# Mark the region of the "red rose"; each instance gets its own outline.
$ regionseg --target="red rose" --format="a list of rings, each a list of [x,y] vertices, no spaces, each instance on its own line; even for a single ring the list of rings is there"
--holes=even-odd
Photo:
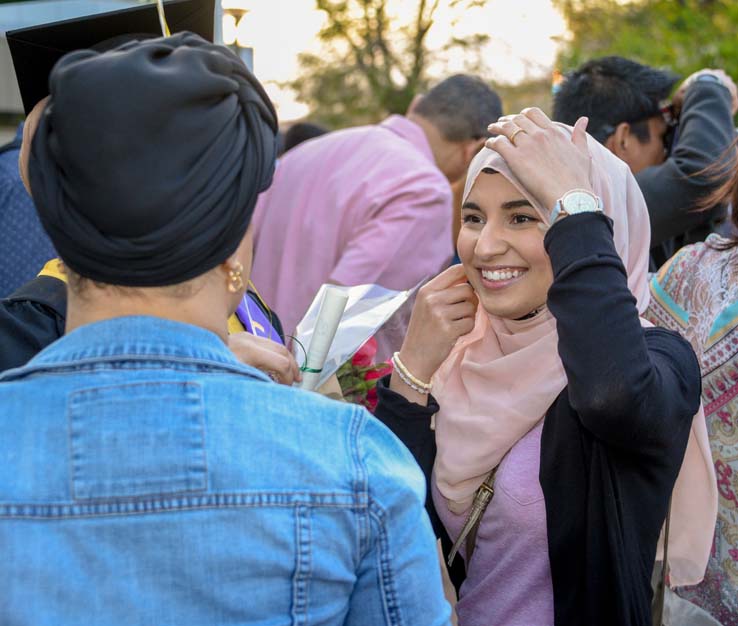
[[[377,343],[373,336],[371,337],[358,350],[353,357],[351,362],[354,367],[368,367],[372,365],[377,352]]]

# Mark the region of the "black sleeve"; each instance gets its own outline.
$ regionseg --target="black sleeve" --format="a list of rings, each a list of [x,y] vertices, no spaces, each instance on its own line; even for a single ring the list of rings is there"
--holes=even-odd
[[[411,403],[403,396],[393,391],[389,387],[390,374],[377,381],[377,388],[378,403],[374,415],[381,421],[401,440],[410,451],[428,480],[435,460],[436,452],[435,434],[431,427],[432,416],[440,409],[437,402],[431,395],[427,406]]]
[[[435,432],[431,428],[431,417],[440,409],[438,404],[431,394],[427,407],[410,402],[401,395],[389,389],[390,374],[377,381],[378,402],[374,415],[388,427],[408,448],[426,477],[426,510],[437,538],[441,540],[443,555],[447,558],[453,544],[438,516],[431,496],[431,477],[436,454]],[[449,570],[450,579],[458,592],[465,578],[464,564],[462,558],[456,558]]]
[[[569,400],[584,427],[598,438],[619,446],[637,450],[649,445],[668,446],[675,435],[696,413],[700,404],[701,380],[697,359],[689,343],[676,333],[662,329],[645,329],[641,326],[635,300],[628,287],[626,271],[614,245],[611,220],[599,212],[567,217],[554,225],[546,234],[545,245],[552,264],[554,279],[548,295],[548,305],[557,322],[560,355],[567,375]]]
[[[0,305],[0,372],[13,368],[22,366],[44,348],[62,335],[64,331],[64,320],[59,318],[54,311],[42,304],[30,301],[19,301],[1,300]]]
[[[692,211],[698,201],[716,189],[722,181],[713,179],[703,171],[725,154],[735,137],[731,108],[731,97],[729,91],[720,84],[711,82],[695,82],[687,91],[680,116],[678,143],[667,160],[661,165],[650,167],[636,174],[636,178],[647,204],[651,226],[651,244],[652,248],[695,227],[706,223],[722,214],[724,208],[719,206],[707,211],[697,212]]]
[[[66,286],[61,280],[46,276],[41,276],[24,285],[6,299],[0,300],[0,372],[12,368],[22,366],[45,347],[63,335],[65,326],[66,304]]]

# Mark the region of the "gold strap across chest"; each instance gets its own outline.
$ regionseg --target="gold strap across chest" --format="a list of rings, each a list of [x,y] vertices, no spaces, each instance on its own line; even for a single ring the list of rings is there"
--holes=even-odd
[[[450,568],[462,544],[466,541],[466,562],[469,563],[475,547],[477,533],[482,517],[494,495],[494,481],[498,465],[490,472],[477,490],[467,519],[458,537],[454,543],[450,552],[447,563]]]

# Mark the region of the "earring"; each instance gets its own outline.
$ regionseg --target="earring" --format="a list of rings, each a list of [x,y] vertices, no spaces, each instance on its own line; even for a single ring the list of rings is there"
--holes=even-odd
[[[232,293],[236,293],[243,289],[244,284],[242,275],[243,267],[240,262],[236,261],[234,268],[228,271],[228,291]]]

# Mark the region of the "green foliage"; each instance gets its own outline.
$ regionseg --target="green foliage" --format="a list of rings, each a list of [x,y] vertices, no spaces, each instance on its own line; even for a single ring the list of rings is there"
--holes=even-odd
[[[407,3],[402,0],[316,0],[316,7],[327,15],[327,23],[318,35],[324,49],[321,54],[304,53],[299,56],[300,76],[286,85],[296,91],[299,100],[309,105],[312,119],[333,128],[358,124],[375,122],[392,113],[405,113],[415,94],[423,92],[428,86],[427,67],[434,59],[427,46],[427,36],[434,23],[441,0],[416,0],[412,19],[402,25],[392,18],[391,10]],[[453,48],[474,49],[486,42],[489,35],[481,34],[468,40],[451,39],[440,53]],[[487,0],[448,0],[448,6],[459,11],[485,4]]]
[[[328,22],[319,35],[324,48],[320,54],[301,54],[299,77],[287,84],[311,110],[311,118],[332,128],[378,121],[390,113],[404,113],[415,94],[427,90],[429,84],[428,67],[439,63],[451,49],[464,49],[468,71],[485,75],[485,62],[481,50],[492,34],[483,33],[467,38],[451,37],[442,49],[430,52],[426,37],[436,21],[440,2],[456,12],[487,4],[487,0],[407,0],[316,0],[316,7],[325,13]],[[569,35],[562,45],[557,64],[562,71],[567,71],[596,56],[619,54],[656,67],[668,67],[684,77],[703,67],[721,68],[738,79],[738,0],[553,0],[567,21]],[[550,81],[544,77],[515,86],[498,86],[507,112],[534,105],[550,110]],[[402,24],[394,17],[393,10],[413,6],[413,18]]]
[[[552,103],[551,80],[548,76],[540,79],[532,79],[524,81],[514,85],[497,85],[495,88],[503,103],[504,111],[507,114],[516,113],[527,107],[535,106],[541,109],[550,116],[552,108]]]
[[[572,36],[559,54],[558,65],[565,72],[594,57],[613,54],[625,56],[650,65],[669,68],[685,77],[695,71],[705,67],[722,68],[734,78],[738,77],[738,2],[734,0],[636,0],[628,2],[612,0],[555,0],[555,4],[562,10]]]

